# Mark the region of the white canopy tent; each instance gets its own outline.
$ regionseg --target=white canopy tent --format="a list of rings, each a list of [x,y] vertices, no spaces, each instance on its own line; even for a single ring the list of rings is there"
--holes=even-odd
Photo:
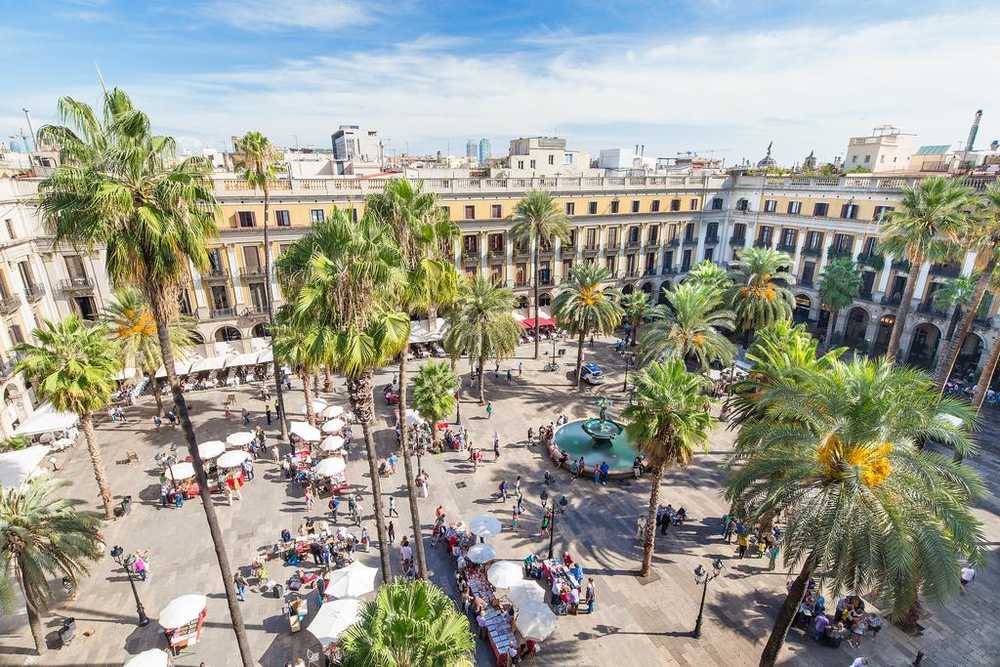
[[[467,556],[473,563],[482,564],[490,561],[496,559],[496,553],[494,548],[490,545],[486,543],[481,543],[473,545],[468,551]]]
[[[125,367],[120,371],[116,374],[115,379],[121,381],[127,380],[133,378],[136,374],[136,369],[132,367]]]
[[[0,487],[7,488],[17,488],[36,474],[40,463],[48,453],[50,449],[48,445],[39,445],[23,449],[0,454]]]
[[[75,413],[57,411],[51,403],[46,403],[41,406],[23,423],[14,430],[14,435],[30,436],[45,433],[51,433],[67,430],[74,427],[78,424],[78,417]]]
[[[346,461],[341,457],[334,456],[320,460],[313,469],[316,474],[322,477],[331,477],[343,474],[346,469]]]
[[[445,322],[443,318],[439,317],[432,323],[426,320],[422,320],[412,323],[411,328],[410,343],[428,343],[438,341],[442,339],[446,331]]]
[[[544,603],[546,592],[535,580],[524,580],[523,581],[508,588],[507,592],[507,596],[515,606],[519,608],[531,602],[535,602]]]
[[[325,422],[322,427],[322,432],[325,434],[335,434],[340,433],[346,424],[342,419],[334,418]]]
[[[365,565],[359,561],[354,561],[347,566],[332,572],[329,576],[325,594],[338,598],[356,598],[371,592],[375,590],[375,578],[379,570]]]
[[[161,626],[165,629],[176,629],[196,619],[207,606],[207,596],[198,594],[187,594],[174,599],[161,611],[158,619]]]
[[[174,361],[176,375],[181,376],[189,374],[191,366],[194,364],[195,360],[176,360]],[[155,375],[156,378],[166,378],[166,372],[165,367],[161,364]]]
[[[536,641],[543,641],[550,636],[555,629],[557,618],[548,605],[541,601],[529,601],[522,604],[518,611],[516,619],[518,629],[525,638]]]
[[[215,440],[213,441],[208,441],[198,444],[198,450],[199,454],[203,460],[207,460],[215,458],[221,455],[225,450],[225,443]]]
[[[509,588],[520,584],[524,579],[523,567],[520,562],[510,561],[499,561],[491,565],[487,573],[487,577],[490,582],[498,588]]]
[[[356,622],[360,614],[361,601],[355,598],[341,598],[323,604],[310,623],[308,629],[325,648],[336,641],[345,630]]]
[[[175,481],[185,480],[195,476],[195,470],[192,463],[184,461],[174,464],[168,468],[168,477],[173,479]]]
[[[321,416],[325,419],[331,419],[338,418],[342,416],[344,412],[344,407],[337,405],[329,405],[323,409]]]
[[[170,663],[166,652],[160,649],[149,649],[138,654],[126,662],[122,667],[168,667]]]
[[[254,351],[255,352],[241,353],[226,360],[225,368],[230,368],[239,366],[256,365],[259,352]]]
[[[320,446],[321,451],[328,452],[334,452],[342,449],[344,445],[344,438],[337,435],[331,435],[324,438]]]
[[[219,468],[226,469],[234,468],[243,465],[241,464],[252,456],[248,452],[241,450],[229,450],[224,453],[217,459],[216,464]]]
[[[247,431],[231,433],[226,439],[226,445],[229,447],[244,447],[250,444],[254,440],[255,436],[253,432]]]
[[[499,534],[502,528],[500,521],[494,517],[489,515],[478,515],[469,522],[469,530],[474,534],[482,538],[489,537]]]
[[[189,370],[191,374],[222,369],[225,365],[226,361],[226,357],[217,356],[207,358],[195,361],[191,366]]]
[[[289,430],[290,434],[294,435],[307,442],[318,442],[321,438],[321,433],[318,429],[305,422],[299,421],[291,423]]]
[[[260,353],[257,359],[257,364],[273,363],[274,359],[273,355],[273,351],[271,349],[267,349]]]

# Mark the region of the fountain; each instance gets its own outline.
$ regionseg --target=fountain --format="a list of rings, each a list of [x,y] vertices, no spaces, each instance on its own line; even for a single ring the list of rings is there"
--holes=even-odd
[[[623,427],[611,420],[607,419],[607,410],[609,403],[608,399],[602,397],[598,402],[600,407],[599,412],[599,418],[592,418],[583,421],[581,425],[582,430],[591,437],[595,446],[602,446],[611,447],[614,440],[617,437],[624,431]]]
[[[624,427],[606,416],[610,402],[604,397],[598,400],[599,409],[599,417],[568,422],[555,432],[555,444],[562,450],[569,454],[570,460],[577,460],[582,457],[589,470],[602,463],[608,463],[611,477],[631,476],[633,461],[637,454],[637,449],[625,431]]]

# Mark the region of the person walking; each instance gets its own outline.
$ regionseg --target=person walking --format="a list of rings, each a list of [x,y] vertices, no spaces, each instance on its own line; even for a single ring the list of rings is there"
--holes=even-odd
[[[338,516],[338,512],[340,504],[340,501],[337,496],[333,496],[329,502],[328,505],[331,515],[331,519],[332,523],[336,524]]]
[[[544,515],[541,524],[540,533],[542,537],[547,536],[550,523],[551,519],[551,513],[547,510]]]
[[[242,419],[244,426],[250,426],[250,413],[244,406],[241,410]]]
[[[245,593],[247,585],[247,581],[241,571],[238,569],[234,575],[234,582],[237,592],[237,599],[241,602],[245,602]]]
[[[395,530],[393,522],[389,521],[386,528],[390,544],[394,544],[395,540]]]
[[[395,502],[395,497],[389,494],[388,499],[388,506],[387,517],[399,517]]]
[[[311,487],[307,485],[305,489],[304,496],[305,503],[307,511],[313,509],[314,499]]]
[[[488,402],[485,409],[487,415],[487,419],[491,419],[494,409],[492,403],[493,402]]]
[[[269,426],[272,425],[272,411],[270,405],[267,405],[265,409],[266,424]]]
[[[768,550],[768,557],[769,559],[768,570],[771,571],[775,570],[776,564],[776,560],[779,554],[780,549],[777,543],[773,543]]]
[[[512,373],[511,369],[507,369],[506,376],[506,380],[508,385],[512,384]]]
[[[968,585],[974,580],[976,573],[975,569],[974,569],[971,564],[962,568],[960,574],[960,578],[961,594],[965,593]]]
[[[741,559],[744,558],[748,547],[748,535],[744,532],[737,535],[737,557]]]
[[[523,365],[521,361],[519,361],[518,364],[518,377],[521,377],[523,374]]]
[[[516,530],[518,526],[519,519],[520,513],[517,504],[515,504],[512,511],[512,525],[511,523],[512,530]]]
[[[493,448],[495,457],[494,461],[499,460],[500,456],[500,442],[499,433],[494,433]]]
[[[646,525],[646,519],[645,515],[640,514],[637,518],[636,527],[636,537],[640,539],[644,537]]]

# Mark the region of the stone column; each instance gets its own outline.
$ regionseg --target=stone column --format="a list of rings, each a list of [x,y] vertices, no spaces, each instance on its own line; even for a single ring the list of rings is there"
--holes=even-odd
[[[887,290],[892,266],[894,259],[892,255],[886,254],[884,257],[884,266],[878,278],[877,286],[873,295],[877,303],[881,303]]]
[[[808,235],[808,229],[796,229],[796,244],[794,252],[792,265],[791,272],[798,280],[799,274],[799,270],[801,259],[801,253]]]
[[[233,306],[235,311],[240,306],[245,306],[247,303],[239,274],[239,267],[235,245],[226,245],[229,266],[228,267],[233,289],[234,301]]]

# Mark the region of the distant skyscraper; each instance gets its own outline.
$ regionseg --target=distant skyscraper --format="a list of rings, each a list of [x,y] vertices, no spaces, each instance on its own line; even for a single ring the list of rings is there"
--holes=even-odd
[[[473,140],[468,140],[466,146],[466,157],[474,161],[477,157],[477,143]]]
[[[490,141],[486,138],[481,138],[478,145],[478,158],[479,162],[484,164],[491,156],[491,146]]]

